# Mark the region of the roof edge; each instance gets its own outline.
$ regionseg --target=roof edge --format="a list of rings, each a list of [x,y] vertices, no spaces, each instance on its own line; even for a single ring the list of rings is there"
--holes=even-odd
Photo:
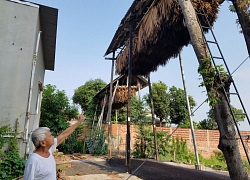
[[[21,4],[34,7],[39,8],[39,5],[36,4],[31,2],[18,0],[9,0],[9,1]]]

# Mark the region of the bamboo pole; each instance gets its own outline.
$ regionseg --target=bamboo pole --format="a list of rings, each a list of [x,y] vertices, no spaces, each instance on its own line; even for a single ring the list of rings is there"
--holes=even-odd
[[[158,162],[159,158],[158,147],[157,140],[157,136],[156,129],[155,120],[154,107],[153,98],[151,86],[150,74],[149,73],[148,78],[149,92],[150,96],[151,110],[152,118],[152,122],[153,130],[154,138],[155,154],[155,158]]]
[[[194,148],[196,159],[196,164],[195,168],[199,170],[201,169],[199,159],[197,147],[196,143],[196,139],[193,125],[192,116],[190,107],[189,100],[186,88],[185,81],[184,71],[181,57],[181,54],[179,54],[179,59],[181,71],[182,78],[183,84],[186,100],[188,112],[188,114],[190,122],[191,131],[192,135]]]
[[[133,33],[133,22],[130,22],[129,40],[129,55],[128,72],[128,95],[127,112],[127,127],[126,144],[126,172],[130,172],[131,163],[130,154],[131,153],[130,150],[131,149],[130,144],[130,129],[131,111],[131,88],[132,70],[132,53]]]
[[[108,122],[107,120],[108,124],[108,159],[111,159],[111,119],[112,103],[112,98],[113,84],[113,80],[114,66],[115,52],[113,52],[112,64],[111,71],[110,89],[109,99],[108,110]]]

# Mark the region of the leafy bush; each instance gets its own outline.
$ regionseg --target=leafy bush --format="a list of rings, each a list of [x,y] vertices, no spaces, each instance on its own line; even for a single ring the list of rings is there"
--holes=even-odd
[[[95,130],[94,136],[92,136],[91,142],[92,140],[93,155],[97,156],[102,155],[106,155],[108,151],[108,146],[106,142],[105,144],[105,139],[107,139],[107,135],[104,132],[104,130]]]
[[[188,162],[192,159],[193,161],[193,156],[188,150],[186,142],[182,139],[176,138],[172,138],[172,141],[170,141],[170,136],[165,132],[158,131],[157,134],[158,151],[160,159],[163,160],[171,160],[183,162]],[[135,157],[142,158],[148,157],[150,158],[154,157],[155,153],[154,142],[154,136],[152,131],[150,127],[145,127],[141,121],[138,126],[136,140],[135,139],[134,150],[133,154]]]
[[[250,166],[248,161],[247,160],[243,160],[243,163],[245,167],[248,174],[250,174]]]
[[[151,132],[149,128],[146,128],[143,122],[138,122],[137,131],[136,129],[137,135],[135,139],[134,150],[132,154],[134,156],[140,158],[144,158],[148,155],[147,154],[151,152],[151,154],[153,149],[154,151],[154,146],[152,146],[152,140],[153,136],[151,136]]]
[[[185,163],[194,162],[194,154],[192,153],[188,150],[186,141],[184,141],[181,137],[181,139],[177,137],[178,138],[172,138],[171,152],[170,150],[170,152],[173,158],[172,160]]]
[[[11,128],[8,126],[4,126],[0,127],[0,167],[1,171],[0,172],[0,179],[13,179],[22,176],[23,174],[24,169],[25,161],[22,157],[19,156],[17,142],[16,135],[18,134],[15,132],[11,133],[10,137],[6,138],[4,136],[11,132]],[[8,145],[7,146],[6,152],[2,150],[4,145]]]
[[[105,132],[105,130],[101,130],[97,127],[94,127],[91,131],[90,136],[86,136],[85,140],[86,142],[86,152],[93,155],[97,156],[102,155],[106,155],[108,151],[107,146],[108,148],[108,146],[105,140],[107,139],[107,134],[103,133]]]
[[[194,153],[190,152],[188,149],[186,141],[181,138],[172,138],[171,142],[169,139],[170,137],[167,133],[163,132],[157,132],[158,144],[158,149],[160,160],[175,161],[192,164],[196,164],[196,159]],[[153,132],[152,134],[151,128],[147,127],[141,123],[137,129],[137,135],[135,139],[134,149],[133,156],[140,158],[154,157],[155,152],[154,143]],[[227,165],[223,153],[219,150],[214,151],[214,155],[207,159],[203,157],[203,156],[199,154],[200,163],[208,167],[218,170],[222,170],[227,171]],[[250,173],[250,167],[248,161],[243,161],[245,167],[247,172]]]
[[[214,169],[221,170],[227,170],[227,165],[225,161],[223,153],[221,151],[217,150],[218,151],[214,151],[214,156],[212,156],[208,159],[202,158],[200,159],[202,164],[203,164],[208,167],[210,167]]]

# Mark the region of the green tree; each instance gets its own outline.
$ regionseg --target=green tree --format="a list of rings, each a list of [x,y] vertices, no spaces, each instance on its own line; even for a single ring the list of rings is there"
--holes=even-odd
[[[100,79],[97,79],[93,80],[91,79],[88,81],[83,85],[77,88],[74,93],[73,98],[73,102],[80,105],[82,110],[85,112],[86,117],[92,117],[95,113],[96,109],[96,105],[98,105],[99,102],[98,102],[94,99],[93,98],[97,93],[107,85],[104,81]],[[97,109],[101,109],[99,108],[97,108]]]
[[[135,138],[134,149],[133,155],[139,158],[154,157],[155,152],[154,139],[154,135],[150,126],[146,126],[142,121],[138,122],[138,125],[136,130],[137,134]],[[162,131],[158,131],[157,134],[157,144],[159,144],[159,154],[162,158],[166,157],[169,152],[170,148],[169,139],[167,133]]]
[[[159,83],[152,83],[152,94],[154,106],[154,111],[156,116],[159,117],[160,121],[160,126],[162,126],[162,121],[164,118],[167,122],[170,111],[169,113],[169,108],[170,98],[168,92],[167,94],[167,89],[168,87],[164,83],[160,81]],[[149,94],[145,94],[147,95],[144,95],[144,98],[149,107],[151,107],[150,99],[150,95]]]
[[[131,116],[134,120],[139,121],[141,121],[145,119],[146,115],[146,111],[145,107],[144,102],[137,97],[136,96],[132,98],[131,109]]]
[[[119,122],[125,122],[127,119],[127,108],[126,107],[122,107],[122,108],[117,110],[117,115],[118,113],[117,120]],[[112,120],[113,118],[115,116],[112,116]]]
[[[61,91],[57,89],[55,85],[54,85],[49,84],[44,87],[43,96],[41,107],[40,127],[41,126],[49,127],[54,134],[55,135],[56,135],[66,129],[69,125],[68,121],[73,118],[76,118],[78,115],[78,110],[76,106],[70,104],[70,100],[69,99],[66,95],[65,91]]]
[[[131,116],[132,120],[137,121],[144,121],[146,118],[147,107],[145,103],[145,101],[141,100],[136,96],[131,99]],[[127,109],[126,107],[122,107],[122,108],[118,110],[118,121],[121,122],[125,122],[127,119]],[[111,116],[114,117],[111,119],[115,120],[115,116]]]
[[[218,126],[216,121],[215,118],[213,109],[211,108],[207,114],[207,119],[205,119],[201,121],[197,124],[197,128],[200,129],[217,130],[218,130]],[[231,106],[232,109],[234,113],[238,114],[242,114],[240,115],[235,115],[235,120],[236,118],[237,123],[244,121],[245,115],[241,115],[243,114],[243,111],[240,109],[234,108],[236,107]]]
[[[185,94],[184,90],[177,88],[174,86],[172,86],[169,91],[170,97],[170,102],[169,106],[170,110],[170,117],[171,123],[178,124],[181,126],[179,127],[186,127],[184,128],[190,127],[187,105],[186,101]],[[192,112],[192,110],[196,104],[196,103],[192,97],[193,96],[188,96],[189,100],[190,108]]]

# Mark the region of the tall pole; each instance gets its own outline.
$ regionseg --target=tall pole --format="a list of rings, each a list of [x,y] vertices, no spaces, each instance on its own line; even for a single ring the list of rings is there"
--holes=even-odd
[[[109,98],[108,111],[108,159],[111,159],[111,117],[112,103],[112,99],[113,83],[113,78],[114,68],[115,52],[113,52],[112,62],[111,73],[110,88]]]
[[[150,72],[148,75],[148,79],[149,93],[151,106],[152,122],[153,127],[154,139],[155,153],[155,157],[158,162],[159,159],[158,149],[157,136],[156,129],[155,120],[154,107],[153,98],[151,86]]]
[[[130,153],[131,146],[130,148],[130,129],[131,111],[131,87],[132,71],[131,67],[132,63],[132,49],[133,35],[132,37],[133,29],[133,24],[134,23],[130,22],[129,40],[129,54],[128,71],[128,95],[127,112],[127,127],[126,144],[126,172],[130,173],[131,162],[130,155],[131,151]]]
[[[117,136],[117,147],[118,155],[120,155],[120,147],[119,149],[120,142],[119,144],[120,140],[119,135],[119,131],[118,127],[119,129],[118,122],[118,112],[119,111],[115,110],[116,114],[116,122]]]
[[[195,169],[201,170],[201,166],[200,165],[198,153],[196,144],[196,140],[194,130],[193,124],[191,111],[190,108],[189,100],[188,95],[186,90],[185,79],[183,66],[182,61],[181,55],[179,52],[179,60],[180,64],[181,72],[183,83],[184,90],[186,99],[187,106],[189,119],[190,121],[191,130],[192,134],[193,141],[195,154],[196,156],[196,162]]]
[[[95,111],[92,124],[90,138],[88,139],[92,139],[93,134],[94,130],[94,125],[97,111],[98,105],[97,103],[96,106]]]

